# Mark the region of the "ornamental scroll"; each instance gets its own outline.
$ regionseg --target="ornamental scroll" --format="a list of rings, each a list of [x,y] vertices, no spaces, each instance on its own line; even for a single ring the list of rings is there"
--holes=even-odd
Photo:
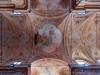
[[[15,9],[27,9],[28,4],[28,0],[0,0],[0,10],[4,10]]]

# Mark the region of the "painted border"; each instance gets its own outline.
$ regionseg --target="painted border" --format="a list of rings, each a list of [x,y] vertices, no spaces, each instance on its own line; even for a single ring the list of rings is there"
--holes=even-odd
[[[12,4],[8,3],[10,4],[0,4],[0,10],[3,10],[1,9],[6,10],[10,9],[23,10],[27,10],[28,8],[28,0],[22,0],[25,2],[20,6],[16,7],[16,5],[11,3]]]

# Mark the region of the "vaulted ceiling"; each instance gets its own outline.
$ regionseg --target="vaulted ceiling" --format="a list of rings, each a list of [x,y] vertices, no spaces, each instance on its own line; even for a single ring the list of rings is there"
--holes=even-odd
[[[0,64],[3,65],[8,65],[13,63],[13,61],[22,61],[23,64],[29,64],[35,61],[35,60],[49,58],[57,59],[62,60],[69,64],[75,64],[75,60],[78,59],[82,59],[92,64],[96,64],[96,60],[99,59],[100,59],[100,50],[99,52],[100,46],[100,42],[99,44],[100,38],[100,26],[99,21],[100,15],[99,11],[93,12],[89,12],[91,11],[86,12],[86,10],[87,9],[93,9],[99,8],[99,0],[89,0],[83,1],[83,0],[76,3],[76,0],[73,1],[74,5],[72,5],[73,9],[71,9],[71,5],[70,2],[72,1],[64,0],[48,0],[47,2],[44,0],[30,0],[31,3],[28,3],[28,9],[20,10],[18,9],[22,7],[20,7],[13,11],[13,8],[8,11],[7,8],[1,8],[6,10],[7,11],[1,10],[0,13]],[[82,14],[81,10],[84,11],[85,11],[85,14]],[[21,14],[18,14],[18,12],[21,12]]]

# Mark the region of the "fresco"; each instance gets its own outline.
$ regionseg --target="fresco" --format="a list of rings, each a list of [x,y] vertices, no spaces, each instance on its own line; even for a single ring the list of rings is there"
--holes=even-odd
[[[55,28],[57,27],[51,23],[46,23],[48,24],[45,24],[42,28],[38,30],[38,35],[37,37],[38,41],[37,39],[37,45],[41,47],[42,48],[44,49],[42,50],[48,53],[54,52],[55,51],[57,47],[59,47],[62,41],[62,34],[59,29]]]
[[[61,60],[57,59],[49,58],[44,58],[46,59],[41,59],[36,61],[32,63],[31,68],[31,73],[32,71],[31,75],[70,75],[70,70],[68,64]]]
[[[33,12],[39,15],[44,16],[50,16],[48,17],[55,16],[65,14],[68,10],[68,0],[33,0],[33,6],[32,4],[33,10]]]
[[[0,9],[4,10],[4,9],[8,10],[8,8],[23,9],[27,7],[27,0],[0,0]]]

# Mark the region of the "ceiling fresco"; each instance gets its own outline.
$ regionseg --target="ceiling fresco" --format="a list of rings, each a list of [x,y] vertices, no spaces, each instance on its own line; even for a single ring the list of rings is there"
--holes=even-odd
[[[28,4],[28,0],[0,0],[0,10],[4,10],[15,9],[27,9]]]
[[[74,5],[73,3],[72,7],[73,5],[73,9],[81,10],[84,9],[82,10],[87,9],[85,10],[89,9],[96,10],[94,9],[99,10],[100,8],[100,0],[75,0],[77,1],[73,0]]]
[[[66,14],[66,12],[70,11],[69,10],[69,2],[71,1],[67,0],[35,0],[31,2],[33,3],[32,6],[32,12],[33,12],[39,15],[47,17],[51,17],[62,16]]]
[[[55,51],[57,47],[59,47],[62,41],[62,34],[59,29],[58,29],[51,23],[47,23],[47,24],[42,27],[44,28],[39,29],[37,33],[36,40],[37,38],[36,43],[37,45],[41,47],[42,47],[45,52],[50,53]]]
[[[34,62],[33,61],[31,69],[32,75],[36,74],[34,75],[46,75],[44,74],[49,75],[70,75],[70,70],[68,66],[68,64],[66,64],[66,63],[62,61],[57,59],[48,58],[46,59],[41,59]]]
[[[4,16],[1,14],[2,15],[1,18],[0,17],[2,23],[0,24],[1,28],[1,34],[0,32],[1,36],[1,40],[0,38],[1,43],[1,47],[0,51],[1,49],[1,54],[3,54],[2,57],[6,60],[3,60],[9,62],[9,60],[15,60],[20,59],[24,60],[29,57],[30,52],[32,50],[32,41],[31,37],[32,38],[31,34],[26,30],[28,30],[25,26],[25,21],[24,19],[21,23],[19,19],[19,21],[21,25],[22,26],[18,26],[18,24],[14,22],[14,18],[11,18],[11,21],[9,17],[9,21],[7,16],[10,16],[8,15]],[[25,18],[24,15],[23,17]],[[28,54],[27,56],[25,55]],[[27,50],[31,50],[29,51]]]
[[[100,25],[99,27],[100,13],[98,12],[87,12],[86,14],[82,15],[79,14],[74,12],[70,13],[69,12],[70,6],[66,4],[70,3],[69,2],[68,0],[35,0],[31,0],[31,8],[31,12],[29,13],[23,13],[20,15],[11,15],[14,13],[8,12],[0,12],[0,63],[1,65],[5,65],[11,62],[16,60],[20,60],[24,61],[23,64],[29,63],[27,64],[29,64],[37,60],[42,59],[49,58],[58,59],[63,61],[69,64],[75,64],[75,60],[78,59],[82,59],[87,61],[91,64],[95,64],[97,59],[100,59],[100,51],[99,53],[100,45]]]

